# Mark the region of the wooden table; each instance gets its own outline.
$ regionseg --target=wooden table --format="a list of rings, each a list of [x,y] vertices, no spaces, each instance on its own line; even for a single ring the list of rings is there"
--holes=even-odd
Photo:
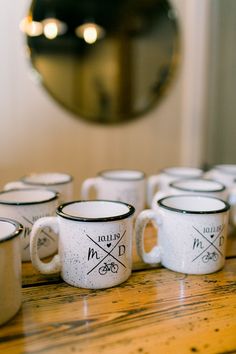
[[[13,319],[0,328],[0,353],[54,353],[119,354],[178,353],[182,354],[189,353],[236,353],[236,234],[229,234],[226,265],[223,270],[213,274],[201,276],[194,276],[176,273],[160,267],[156,268],[151,268],[141,263],[134,252],[134,271],[128,281],[119,286],[104,290],[89,290],[72,287],[63,282],[58,274],[49,276],[41,275],[33,269],[30,263],[23,263],[23,302],[21,310]],[[153,230],[150,228],[147,232],[152,240]]]

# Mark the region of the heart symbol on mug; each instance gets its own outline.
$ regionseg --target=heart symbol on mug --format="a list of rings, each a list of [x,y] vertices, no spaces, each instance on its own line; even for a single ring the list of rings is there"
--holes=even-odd
[[[111,243],[108,243],[107,245],[108,249],[111,245]]]
[[[211,238],[215,237],[214,236],[214,234],[210,235]]]

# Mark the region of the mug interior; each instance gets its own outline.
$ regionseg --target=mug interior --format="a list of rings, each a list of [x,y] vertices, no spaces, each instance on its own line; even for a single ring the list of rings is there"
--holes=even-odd
[[[194,214],[211,213],[217,213],[226,211],[230,208],[229,204],[217,198],[193,195],[179,195],[177,196],[170,196],[160,199],[157,203],[162,207],[174,211],[178,212]]]
[[[225,190],[225,186],[221,183],[216,181],[204,179],[189,179],[183,180],[184,179],[176,181],[175,181],[169,185],[172,187],[180,190],[192,192],[219,192]]]
[[[199,176],[203,173],[201,169],[192,167],[184,167],[178,166],[180,167],[173,167],[167,168],[161,171],[169,175],[171,175],[179,177],[195,177]]]
[[[33,174],[26,176],[22,178],[22,181],[28,184],[32,184],[39,185],[37,184],[44,185],[50,185],[66,183],[70,181],[72,179],[70,175],[63,173],[36,173],[38,174]]]
[[[40,189],[14,189],[16,190],[12,190],[0,192],[0,204],[11,204],[15,205],[28,204],[32,204],[45,202],[53,200],[57,198],[57,194],[55,191]]]
[[[1,218],[0,221],[0,242],[1,242],[14,237],[18,235],[22,230],[22,225],[21,225],[14,221],[13,220]]]
[[[57,214],[66,218],[79,220],[84,221],[100,221],[109,220],[122,219],[126,218],[130,216],[134,213],[135,209],[134,207],[128,204],[122,202],[103,200],[90,200],[86,201],[77,201],[64,204],[58,207]]]
[[[108,179],[117,180],[123,180],[127,181],[131,180],[137,180],[142,179],[144,178],[144,174],[142,171],[132,170],[108,170],[106,171],[102,171],[99,175],[104,178]]]

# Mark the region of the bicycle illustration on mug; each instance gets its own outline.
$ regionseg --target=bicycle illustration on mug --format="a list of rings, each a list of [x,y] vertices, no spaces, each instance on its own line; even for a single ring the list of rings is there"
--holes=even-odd
[[[117,273],[119,268],[117,264],[114,262],[108,263],[104,262],[104,265],[99,268],[99,271],[100,275],[104,275],[108,272],[111,271],[113,273]]]
[[[202,258],[202,260],[205,264],[206,263],[211,260],[216,261],[217,261],[218,257],[219,257],[217,253],[214,251],[211,253],[212,252],[207,252],[207,254],[205,254]]]

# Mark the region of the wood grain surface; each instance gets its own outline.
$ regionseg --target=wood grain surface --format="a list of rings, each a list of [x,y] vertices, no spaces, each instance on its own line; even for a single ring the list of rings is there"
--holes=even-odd
[[[105,290],[89,290],[72,287],[63,282],[56,284],[26,286],[23,290],[23,303],[20,312],[6,325],[0,329],[0,353],[84,353],[88,354],[153,353],[236,353],[236,258],[228,259],[223,270],[213,274],[201,276],[192,276],[173,272],[163,268],[139,271],[134,272],[128,281],[117,287]]]

